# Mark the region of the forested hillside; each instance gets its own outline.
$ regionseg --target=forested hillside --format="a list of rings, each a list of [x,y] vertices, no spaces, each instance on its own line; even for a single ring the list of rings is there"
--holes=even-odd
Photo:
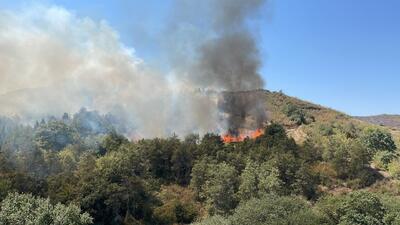
[[[31,224],[88,224],[161,225],[184,224],[209,225],[324,224],[352,224],[389,225],[400,224],[400,161],[396,136],[388,130],[352,118],[342,113],[286,96],[280,92],[260,91],[244,93],[264,99],[270,122],[265,125],[264,134],[255,139],[247,139],[242,142],[224,143],[219,134],[193,135],[137,140],[129,140],[124,134],[124,127],[118,123],[118,118],[83,109],[74,115],[65,114],[58,117],[45,118],[32,125],[23,124],[16,119],[0,118],[0,224],[20,225]]]

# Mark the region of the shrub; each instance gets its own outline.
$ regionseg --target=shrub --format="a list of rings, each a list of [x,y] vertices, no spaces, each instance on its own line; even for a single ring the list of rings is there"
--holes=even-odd
[[[387,151],[380,151],[376,153],[373,158],[373,162],[374,164],[377,168],[385,170],[389,168],[388,167],[389,163],[397,157],[397,156],[395,153]]]
[[[317,225],[319,222],[317,215],[313,212],[310,205],[305,201],[300,198],[294,197],[278,197],[273,195],[269,195],[261,199],[252,199],[240,205],[229,219],[232,225],[281,225],[298,224]]]
[[[400,162],[397,160],[395,160],[390,163],[389,162],[388,169],[389,173],[393,178],[400,179]]]
[[[373,152],[383,151],[394,152],[397,148],[392,136],[389,132],[381,130],[382,129],[372,129],[370,128],[365,130],[363,135],[362,136],[362,140],[365,145]]]
[[[83,225],[92,224],[92,218],[86,213],[82,214],[80,208],[74,205],[65,206],[61,204],[53,205],[51,204],[49,199],[46,199],[35,197],[29,194],[20,194],[14,193],[7,196],[1,204],[0,219],[0,224],[9,225]]]

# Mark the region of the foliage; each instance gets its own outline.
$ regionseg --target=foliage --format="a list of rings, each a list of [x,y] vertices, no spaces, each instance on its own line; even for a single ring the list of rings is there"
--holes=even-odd
[[[225,218],[221,216],[212,216],[214,217],[210,217],[202,221],[197,223],[193,223],[192,225],[231,225],[231,223]]]
[[[388,170],[391,176],[397,179],[400,179],[400,164],[399,160],[396,160],[392,161],[392,162],[388,164]]]
[[[378,180],[379,173],[370,166],[372,159],[376,166],[387,167],[392,176],[400,179],[400,164],[388,134],[381,130],[371,132],[356,123],[346,121],[344,116],[338,113],[328,113],[318,106],[287,99],[277,93],[268,93],[280,97],[284,105],[293,104],[296,111],[315,116],[318,121],[310,120],[301,126],[307,134],[304,142],[296,142],[291,133],[296,128],[293,121],[285,121],[291,130],[281,124],[273,123],[266,127],[263,135],[255,139],[249,139],[236,143],[224,143],[219,134],[191,135],[182,140],[176,136],[130,141],[120,132],[124,126],[113,127],[118,120],[109,115],[103,115],[83,109],[72,117],[65,113],[60,119],[53,117],[31,126],[17,124],[12,121],[0,119],[0,201],[16,193],[31,193],[30,198],[39,199],[55,211],[58,206],[68,207],[72,204],[79,204],[93,219],[93,223],[99,225],[149,225],[198,224],[252,224],[367,224],[371,222],[379,224],[396,224],[399,220],[396,198],[379,195],[358,194],[357,190],[368,186]],[[399,190],[392,179],[387,178],[381,188],[374,186],[367,190],[396,195]],[[57,213],[68,212],[82,214],[73,207],[69,209],[63,208]],[[350,192],[355,191],[354,195],[339,195],[344,188]],[[335,122],[320,122],[324,117],[333,117]],[[282,109],[282,104],[276,104],[277,108]],[[377,137],[383,137],[383,142]]]
[[[391,134],[388,132],[384,131],[380,129],[375,129],[369,128],[364,131],[362,136],[362,140],[369,149],[374,152],[383,151],[394,152],[397,148]]]
[[[373,162],[376,167],[380,169],[387,170],[388,168],[389,163],[390,163],[399,156],[395,153],[387,151],[380,151],[376,153],[373,158]]]
[[[74,205],[70,205],[66,206],[61,204],[53,205],[50,203],[49,199],[44,199],[31,196],[33,195],[18,194],[14,193],[7,196],[1,204],[0,219],[0,224],[9,225],[81,225],[92,224],[92,218],[86,213],[82,214],[80,208]]]
[[[322,215],[324,223],[329,224],[352,225],[381,225],[385,224],[384,219],[386,211],[383,205],[378,196],[367,192],[360,191],[351,193],[345,196],[328,197],[320,201],[317,206],[318,209]]]
[[[229,219],[232,225],[273,225],[306,224],[311,225],[313,224],[318,225],[318,218],[315,213],[311,210],[311,206],[307,204],[307,202],[299,198],[294,197],[278,197],[270,195],[260,199],[253,199],[242,204],[236,209],[234,214]]]
[[[283,108],[283,112],[285,113],[287,117],[297,125],[308,124],[315,121],[315,118],[311,116],[302,109],[291,103],[289,103]]]
[[[199,212],[201,208],[200,204],[195,200],[195,196],[194,192],[190,189],[181,187],[177,185],[170,186],[163,186],[160,192],[158,198],[162,201],[162,205],[154,209],[154,214],[155,220],[157,224],[187,224],[192,222],[199,216]]]
[[[239,187],[238,193],[240,200],[248,200],[248,199],[260,197],[267,194],[276,194],[280,192],[282,188],[282,182],[279,178],[279,171],[268,163],[264,163],[259,165],[251,161],[249,161],[246,166],[240,177],[241,183]]]
[[[73,128],[64,123],[60,121],[50,121],[49,123],[41,125],[36,131],[35,138],[37,146],[42,149],[49,150],[60,151],[68,145],[72,144],[76,142],[78,138],[76,133]]]
[[[193,180],[192,187],[197,191],[199,196],[206,201],[209,208],[211,214],[226,214],[236,207],[237,201],[235,193],[236,193],[238,182],[237,176],[237,172],[235,168],[225,163],[215,164],[208,164],[204,161],[201,162],[194,167],[192,177],[193,175]],[[201,171],[204,167],[205,169],[204,173]]]

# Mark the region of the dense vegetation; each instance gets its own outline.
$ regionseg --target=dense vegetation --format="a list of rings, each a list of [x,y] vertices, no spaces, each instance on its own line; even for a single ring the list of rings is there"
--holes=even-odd
[[[0,224],[79,224],[123,224],[127,225],[142,224],[167,225],[171,224],[228,225],[303,224],[379,225],[400,224],[400,165],[397,146],[391,134],[385,130],[374,127],[362,126],[349,122],[323,122],[302,108],[288,103],[281,107],[282,115],[287,114],[288,122],[298,126],[307,125],[307,137],[301,142],[297,142],[290,136],[284,126],[274,123],[266,127],[264,135],[256,139],[238,143],[224,144],[219,135],[207,134],[202,137],[191,135],[181,139],[175,136],[136,141],[132,142],[122,135],[123,128],[115,125],[115,118],[84,110],[71,117],[66,114],[59,118],[50,118],[37,123],[33,126],[23,125],[12,119],[0,118]]]

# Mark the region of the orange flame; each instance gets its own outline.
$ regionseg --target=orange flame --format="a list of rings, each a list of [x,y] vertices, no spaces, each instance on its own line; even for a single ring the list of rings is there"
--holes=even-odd
[[[259,129],[252,131],[248,131],[241,133],[240,134],[236,136],[228,134],[223,135],[222,138],[224,143],[230,143],[241,142],[245,140],[246,138],[255,139],[259,137],[264,134],[264,133],[263,129]]]

